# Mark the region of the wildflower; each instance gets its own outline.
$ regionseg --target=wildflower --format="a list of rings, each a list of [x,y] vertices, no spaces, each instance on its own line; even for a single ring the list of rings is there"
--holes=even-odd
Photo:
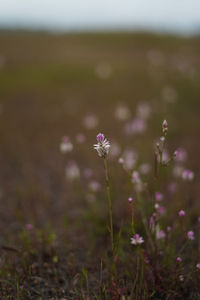
[[[76,140],[77,142],[81,144],[82,143],[84,143],[86,139],[85,135],[81,133],[79,133],[78,135],[77,133]]]
[[[164,197],[162,193],[158,192],[156,192],[155,195],[156,201],[162,201]]]
[[[135,134],[140,134],[146,131],[147,126],[145,120],[141,118],[137,117],[133,120],[132,125],[132,133]]]
[[[122,121],[127,120],[130,116],[130,112],[128,108],[129,107],[124,106],[120,105],[122,106],[119,106],[116,108],[115,115],[117,119]]]
[[[141,181],[140,178],[139,173],[136,171],[135,170],[132,174],[132,183],[139,183]]]
[[[89,189],[94,192],[98,192],[100,190],[101,186],[99,182],[94,180],[92,180],[89,184]]]
[[[67,179],[72,180],[78,179],[80,176],[80,170],[77,164],[75,163],[77,162],[72,161],[70,162],[69,162],[65,170],[66,175]]]
[[[132,197],[129,197],[128,200],[129,203],[131,204],[133,200]]]
[[[200,270],[200,263],[197,263],[196,268]]]
[[[131,237],[131,244],[134,245],[138,245],[143,243],[144,241],[144,240],[139,234],[135,234],[133,237],[132,239]]]
[[[146,175],[150,172],[151,167],[148,163],[144,163],[140,165],[139,170],[141,174]]]
[[[99,156],[103,158],[105,158],[109,152],[110,146],[110,142],[105,138],[104,134],[100,133],[97,136],[97,144],[94,144],[94,149],[97,150]]]
[[[195,239],[194,232],[192,231],[188,231],[187,234],[188,239],[190,240],[194,240]]]
[[[136,164],[138,157],[137,153],[132,149],[130,150],[131,149],[126,149],[123,154],[124,164],[125,168],[129,170],[133,169]]]
[[[84,125],[86,129],[94,129],[98,124],[98,119],[96,115],[92,113],[88,113],[90,114],[86,114],[83,120],[83,125]]]
[[[119,164],[123,164],[124,162],[124,160],[121,156],[118,160]]]
[[[72,151],[73,149],[73,145],[70,140],[69,137],[65,136],[64,138],[63,136],[60,146],[60,151],[63,153],[67,153]]]
[[[187,153],[185,149],[182,148],[178,148],[177,150],[177,154],[175,160],[178,162],[182,162],[186,161],[187,157]]]
[[[179,278],[180,281],[184,281],[184,276],[182,275],[180,275]]]
[[[85,168],[83,172],[85,178],[90,178],[93,174],[93,170],[90,168]]]
[[[192,181],[194,178],[194,172],[188,169],[187,169],[185,170],[184,170],[182,174],[182,178],[183,180]]]
[[[184,210],[180,210],[178,213],[178,215],[181,217],[186,215],[184,214],[186,214]]]
[[[164,134],[166,134],[168,130],[168,124],[166,120],[164,120],[162,124],[162,129]]]
[[[167,226],[167,230],[169,233],[172,229],[172,227],[171,226]]]
[[[181,262],[182,260],[182,258],[181,257],[177,257],[176,260],[177,262]]]
[[[159,204],[159,207],[157,209],[158,214],[162,216],[166,213],[166,210],[164,206],[160,206]]]
[[[166,236],[166,234],[164,230],[160,230],[160,228],[158,224],[156,227],[156,239],[160,240],[158,239],[164,239]]]
[[[161,142],[164,142],[165,141],[165,137],[163,136],[160,137]]]

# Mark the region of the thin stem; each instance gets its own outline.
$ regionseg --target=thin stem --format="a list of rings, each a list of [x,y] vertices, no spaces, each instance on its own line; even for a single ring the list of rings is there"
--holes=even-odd
[[[111,244],[112,254],[114,254],[114,246],[113,229],[113,225],[112,208],[112,203],[110,191],[110,187],[108,171],[107,161],[105,157],[104,159],[104,165],[106,181],[106,186],[107,196],[109,211],[110,226],[109,229],[111,241]]]

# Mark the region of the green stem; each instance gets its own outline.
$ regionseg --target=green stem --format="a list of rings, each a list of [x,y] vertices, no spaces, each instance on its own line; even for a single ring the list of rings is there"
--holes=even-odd
[[[113,225],[112,208],[112,203],[110,191],[110,187],[108,171],[107,161],[105,157],[104,159],[104,165],[106,180],[106,187],[108,203],[109,211],[110,226],[109,229],[111,241],[111,244],[112,254],[114,254],[114,246],[113,229]]]

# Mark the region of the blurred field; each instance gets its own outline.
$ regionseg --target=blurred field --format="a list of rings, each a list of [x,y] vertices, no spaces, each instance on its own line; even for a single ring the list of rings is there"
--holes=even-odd
[[[46,294],[61,300],[59,286],[68,291],[71,282],[84,266],[95,277],[98,271],[99,259],[103,254],[107,239],[107,233],[105,223],[107,219],[107,204],[105,200],[103,164],[92,148],[97,132],[104,132],[109,139],[119,143],[122,151],[127,147],[135,147],[139,154],[139,161],[149,162],[153,167],[153,146],[160,133],[160,125],[165,117],[169,124],[169,150],[173,151],[179,147],[184,147],[188,154],[187,167],[195,172],[195,180],[185,191],[190,196],[183,200],[189,210],[192,220],[198,217],[200,189],[198,184],[200,171],[200,143],[199,139],[200,121],[200,37],[181,37],[141,33],[62,34],[58,35],[43,33],[19,32],[2,32],[0,34],[0,190],[1,194],[0,207],[1,244],[16,248],[16,250],[2,250],[2,264],[7,263],[7,268],[2,269],[1,278],[9,278],[8,272],[16,281],[16,286],[12,286],[9,293],[16,296],[4,299],[36,299],[49,299]],[[128,215],[127,199],[132,190],[126,183],[125,176],[116,159],[110,161],[115,225],[116,231],[121,225],[126,227]],[[138,104],[145,101],[150,104],[152,111],[146,132],[135,137],[124,134],[124,123],[116,120],[115,109],[119,104],[127,105],[133,117]],[[102,189],[88,200],[88,181],[82,177],[79,183],[75,184],[65,179],[65,166],[72,159],[77,161],[82,173],[87,168],[91,168],[94,173],[93,178],[101,183]],[[32,271],[48,283],[45,292],[40,285],[43,294],[34,294],[32,279],[27,281],[27,293],[25,298],[17,298],[17,282],[22,283],[29,272],[27,265],[36,263]],[[65,135],[70,136],[74,145],[74,151],[66,155],[61,154],[59,147],[61,139]],[[100,122],[94,129],[88,130],[83,125],[83,118],[88,113],[96,114]],[[178,208],[181,202],[180,195],[171,200],[168,194],[169,209]],[[26,235],[25,225],[31,223],[37,231],[30,240]],[[82,144],[76,143],[76,136],[81,133],[86,136],[86,142]],[[24,263],[20,261],[17,251],[22,251]],[[5,289],[2,285],[1,294],[5,295]],[[166,182],[161,182],[164,191]],[[170,224],[174,215],[169,215]],[[63,284],[63,280],[69,280],[68,284]],[[167,173],[167,182],[170,180]]]

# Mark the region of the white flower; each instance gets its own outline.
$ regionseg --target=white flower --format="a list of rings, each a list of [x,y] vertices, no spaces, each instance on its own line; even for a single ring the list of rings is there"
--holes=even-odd
[[[72,151],[73,149],[73,145],[70,141],[69,137],[64,137],[63,136],[62,141],[60,145],[60,151],[63,153],[67,153]]]
[[[109,152],[110,147],[110,143],[104,136],[104,134],[100,133],[97,136],[97,142],[99,143],[95,144],[94,145],[94,149],[97,150],[99,156],[103,158],[105,158]]]

